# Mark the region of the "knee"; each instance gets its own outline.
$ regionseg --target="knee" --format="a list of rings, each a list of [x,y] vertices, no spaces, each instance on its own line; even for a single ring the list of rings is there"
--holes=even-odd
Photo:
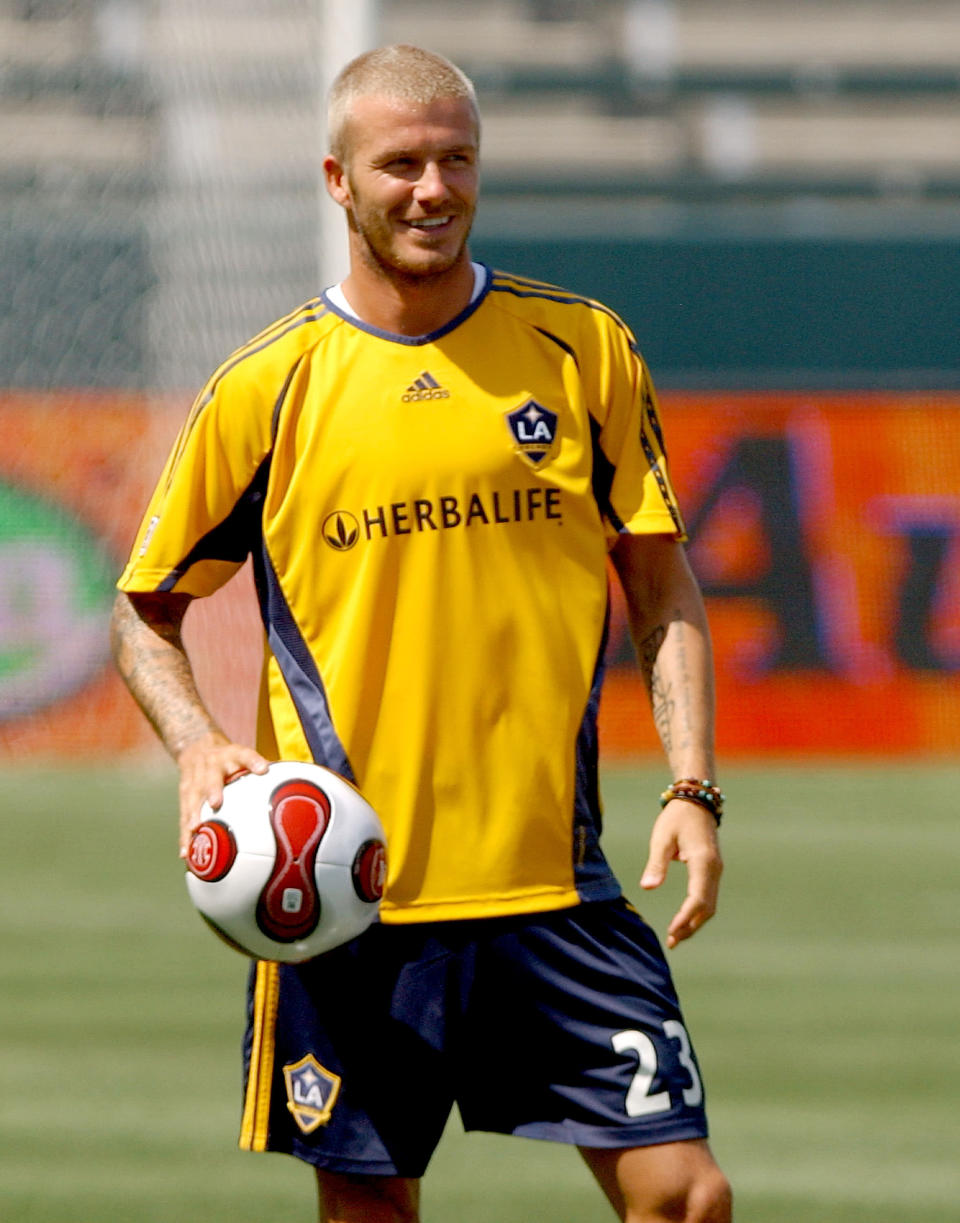
[[[664,1223],[732,1223],[732,1193],[729,1181],[716,1165],[700,1172],[684,1186],[663,1197],[649,1210],[645,1208],[637,1213],[627,1210],[625,1223],[656,1218]]]
[[[682,1216],[684,1223],[731,1223],[733,1206],[732,1190],[729,1182],[720,1169],[714,1166],[709,1172],[699,1177],[688,1194],[686,1214]]]
[[[581,1150],[583,1155],[622,1223],[728,1223],[732,1218],[732,1192],[726,1177],[716,1163],[705,1140],[696,1140],[620,1150]]]

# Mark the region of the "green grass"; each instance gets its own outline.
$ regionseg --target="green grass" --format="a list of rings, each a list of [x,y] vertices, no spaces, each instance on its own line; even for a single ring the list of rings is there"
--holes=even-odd
[[[715,1151],[736,1185],[739,1223],[944,1223],[957,1219],[960,987],[956,869],[960,839],[960,768],[808,767],[729,771],[724,897],[716,922],[670,955],[707,1081]],[[188,904],[174,847],[173,772],[12,769],[0,779],[0,933],[0,1214],[6,1223],[243,1223],[315,1217],[310,1169],[284,1157],[243,1155],[235,1150],[244,962],[210,936]],[[563,1147],[460,1132],[452,1123],[425,1183],[424,1223],[524,1223],[533,1216],[575,1223],[611,1218],[576,1155]],[[607,849],[633,897],[662,772],[617,770],[606,774]],[[676,868],[662,895],[641,897],[640,907],[661,932],[678,898],[683,872]]]

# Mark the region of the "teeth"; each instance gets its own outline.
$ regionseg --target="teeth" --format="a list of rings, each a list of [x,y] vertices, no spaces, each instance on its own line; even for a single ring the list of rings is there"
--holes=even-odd
[[[441,226],[447,223],[450,219],[448,216],[436,218],[428,218],[420,220],[409,221],[410,225],[417,228],[433,228]]]

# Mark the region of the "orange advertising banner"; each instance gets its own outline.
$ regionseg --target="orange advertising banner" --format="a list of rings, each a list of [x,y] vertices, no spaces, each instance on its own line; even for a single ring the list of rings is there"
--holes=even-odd
[[[723,758],[763,754],[908,755],[956,752],[960,719],[960,394],[671,393],[661,396],[667,446],[690,537],[690,559],[705,592],[716,654],[719,746]],[[0,753],[111,757],[152,745],[152,734],[112,670],[107,627],[115,580],[185,407],[183,402],[100,392],[41,394],[2,392],[0,398],[5,444],[0,450]],[[184,629],[203,691],[231,733],[250,738],[261,641],[252,584],[246,570],[217,596],[192,607]],[[615,597],[607,679],[601,714],[601,741],[608,757],[657,751],[645,694],[637,678],[621,598]]]
[[[157,751],[153,733],[117,676],[109,654],[109,618],[116,579],[125,561],[148,498],[186,410],[183,403],[141,395],[95,392],[35,393],[0,391],[0,416],[5,444],[0,448],[0,755],[15,760],[27,755],[110,760],[132,751]],[[183,627],[201,689],[227,730],[249,740],[253,733],[261,638],[252,583],[246,571],[215,596],[191,608]]]
[[[705,593],[715,649],[718,693],[718,744],[722,754],[791,753],[844,754],[955,753],[960,733],[960,395],[953,394],[779,393],[677,394],[662,397],[670,462],[691,535],[690,558]],[[643,746],[654,746],[651,734],[625,723],[623,706],[633,684],[614,666],[608,704],[607,749],[627,754],[642,734]]]
[[[142,740],[142,730],[109,665],[108,622],[112,575],[130,535],[130,520],[142,492],[138,436],[148,418],[145,404],[128,397],[88,393],[39,395],[4,392],[0,401],[4,443],[0,450],[0,750],[16,759],[33,752],[81,756],[124,751]]]

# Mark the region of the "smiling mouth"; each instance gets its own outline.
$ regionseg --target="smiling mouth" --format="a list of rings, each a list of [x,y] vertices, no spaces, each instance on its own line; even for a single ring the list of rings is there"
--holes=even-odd
[[[453,215],[449,214],[439,217],[425,218],[413,220],[409,220],[405,223],[410,227],[417,230],[429,232],[429,231],[441,228],[450,223],[453,219]]]

